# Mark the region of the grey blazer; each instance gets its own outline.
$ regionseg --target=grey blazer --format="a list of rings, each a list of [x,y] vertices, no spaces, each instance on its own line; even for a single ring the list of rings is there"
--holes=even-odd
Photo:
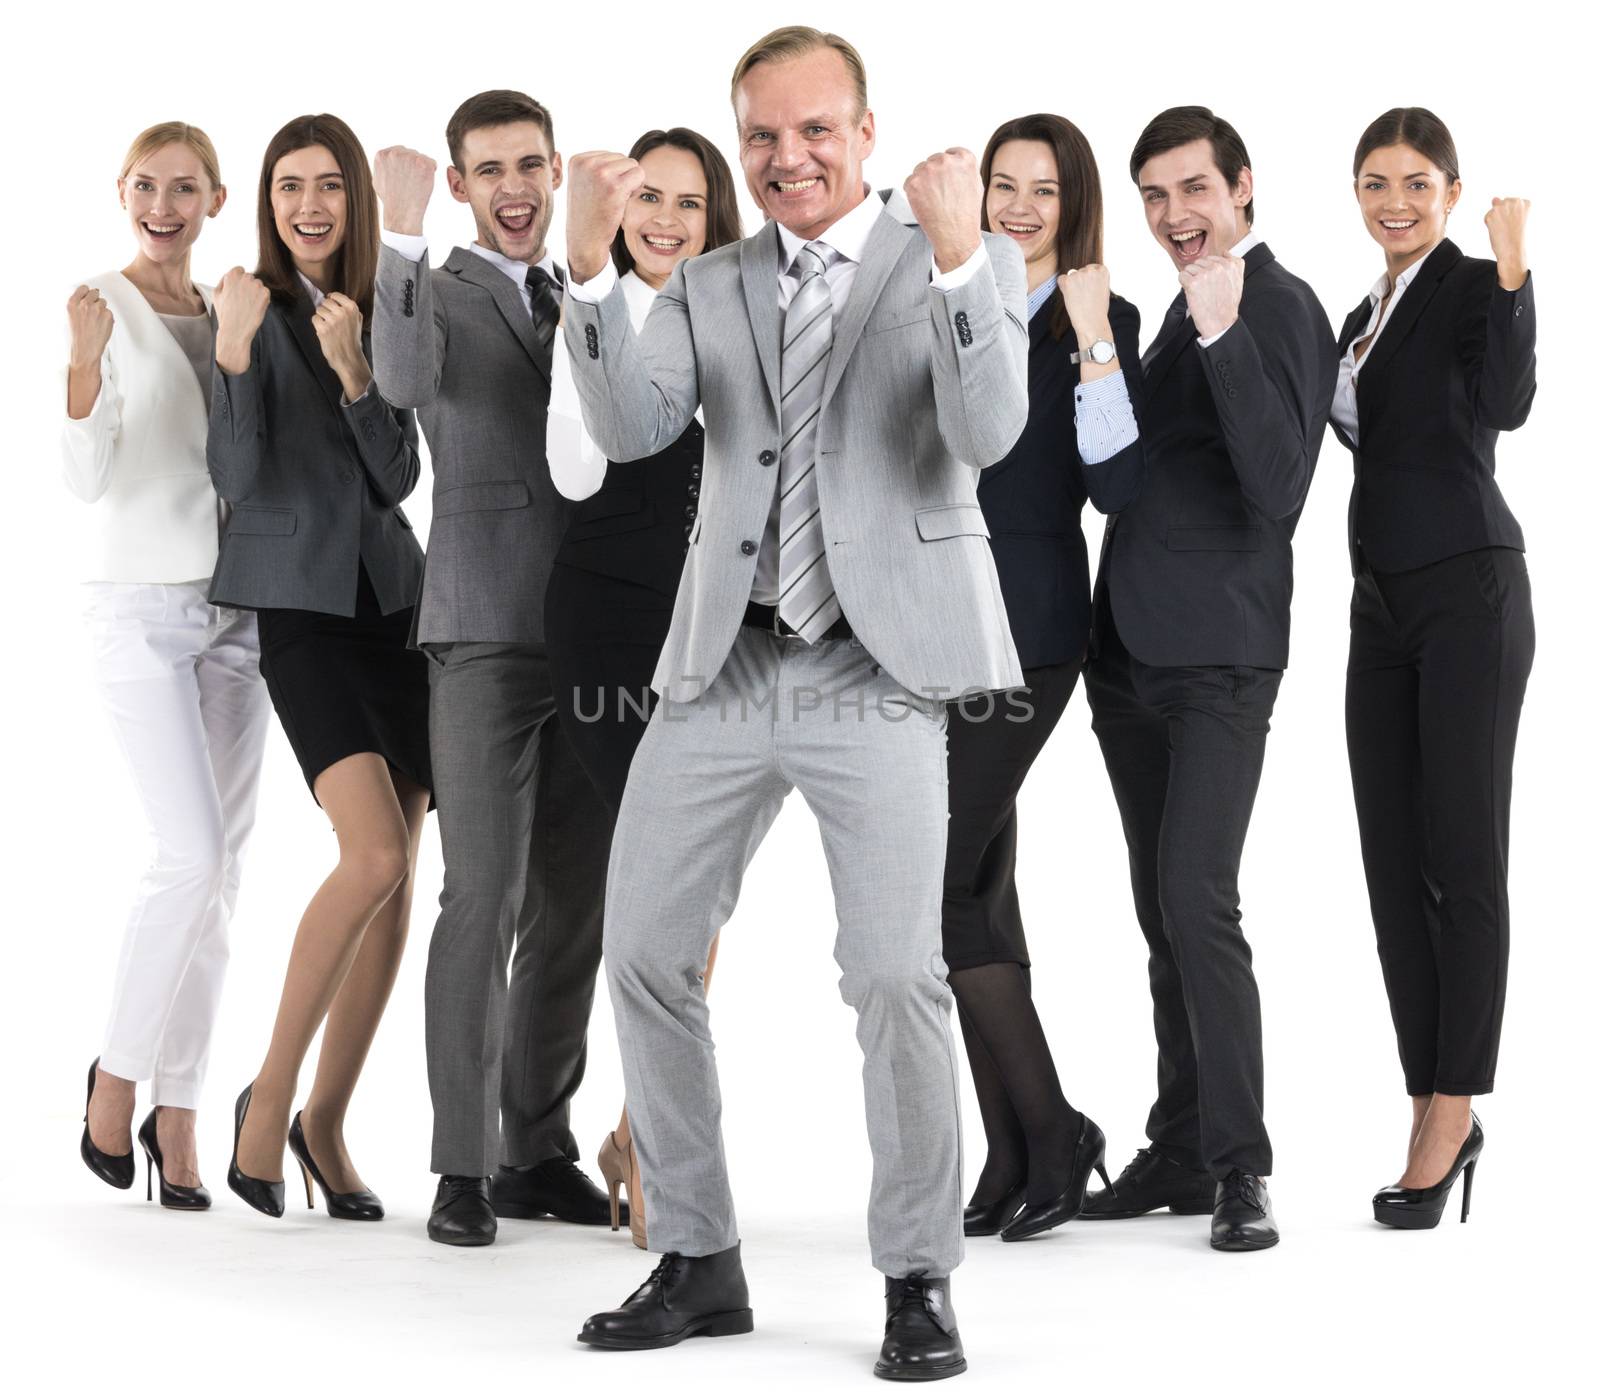
[[[359,563],[364,563],[384,615],[414,605],[421,579],[423,553],[399,505],[419,481],[420,465],[414,416],[385,402],[375,384],[356,404],[343,404],[341,384],[324,357],[311,320],[311,299],[302,293],[291,303],[274,299],[255,338],[249,368],[236,376],[214,369],[206,454],[214,489],[233,506],[210,591],[212,603],[248,608],[292,608],[345,616],[355,615]]]
[[[1027,418],[1026,278],[1020,252],[1009,238],[985,235],[990,265],[948,294],[931,287],[931,246],[916,224],[903,222],[889,209],[875,223],[835,332],[817,435],[817,475],[828,563],[843,612],[861,643],[900,685],[931,698],[1022,683],[976,491],[978,469],[1002,459],[1021,433]],[[718,675],[741,625],[774,492],[779,449],[780,237],[771,224],[746,240],[679,263],[636,338],[620,286],[596,306],[566,295],[564,325],[588,432],[609,459],[633,460],[654,454],[676,439],[703,402],[706,439],[702,499],[670,630],[652,684],[669,700],[691,701]]]
[[[417,410],[433,460],[433,513],[416,635],[417,642],[543,643],[543,595],[572,507],[552,485],[546,457],[546,426],[550,389],[550,354],[540,352],[520,291],[501,271],[467,249],[456,248],[438,271],[385,247],[381,251],[374,311],[374,376],[387,401]]]

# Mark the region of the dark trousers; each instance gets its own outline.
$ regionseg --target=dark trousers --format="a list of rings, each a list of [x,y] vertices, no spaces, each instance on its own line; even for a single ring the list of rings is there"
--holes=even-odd
[[[1098,653],[1085,669],[1086,690],[1128,846],[1136,915],[1147,942],[1158,1056],[1158,1092],[1145,1129],[1151,1141],[1171,1158],[1222,1178],[1232,1169],[1270,1175],[1273,1155],[1264,1122],[1261,1017],[1250,949],[1241,929],[1237,874],[1254,802],[1281,671],[1243,667],[1151,667],[1130,656],[1102,607]]]
[[[1485,548],[1400,574],[1360,573],[1354,587],[1346,697],[1347,740],[1370,904],[1408,1094],[1478,1095],[1493,1089],[1505,996],[1509,927],[1507,880],[1512,768],[1520,711],[1535,649],[1530,586],[1523,554],[1513,549]]]
[[[948,706],[948,780],[950,816],[944,877],[943,950],[951,972],[1006,961],[1030,965],[1016,885],[1017,799],[1027,774],[1061,718],[1081,670],[1076,662],[1026,669],[1023,689],[975,696]]]
[[[434,1118],[432,1169],[437,1173],[484,1177],[501,1165],[531,1165],[559,1155],[578,1158],[569,1123],[569,1103],[584,1075],[587,1029],[601,954],[604,884],[612,819],[555,721],[549,666],[540,646],[457,643],[430,646],[430,735],[444,870],[440,910],[430,944],[425,989],[426,1048]]]

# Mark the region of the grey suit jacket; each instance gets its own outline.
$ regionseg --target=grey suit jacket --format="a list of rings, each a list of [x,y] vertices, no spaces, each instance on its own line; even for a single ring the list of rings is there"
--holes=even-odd
[[[354,404],[343,405],[341,384],[325,358],[311,322],[311,300],[302,293],[291,303],[274,299],[253,342],[249,368],[235,376],[214,369],[206,454],[216,493],[233,505],[210,591],[212,603],[248,608],[292,608],[352,617],[356,606],[359,563],[364,563],[384,614],[414,605],[421,579],[423,553],[399,505],[420,479],[420,461],[414,416],[386,402],[375,385]]]
[[[874,225],[844,308],[836,321],[817,434],[817,477],[827,560],[843,611],[863,646],[902,686],[932,698],[1022,683],[976,491],[978,469],[1002,459],[1020,434],[1027,418],[1026,278],[1020,252],[1008,238],[985,235],[990,265],[948,294],[930,286],[931,247],[921,230],[886,210]],[[691,701],[717,676],[733,644],[748,600],[777,477],[781,316],[777,299],[781,243],[771,224],[746,240],[679,263],[636,337],[620,286],[597,305],[566,295],[564,327],[588,431],[609,459],[648,457],[676,439],[703,403],[706,437],[701,503],[671,626],[652,684],[668,700]]]
[[[542,643],[544,590],[572,508],[551,483],[546,454],[546,424],[550,390],[550,353],[541,354],[520,291],[501,271],[467,249],[456,248],[438,271],[383,247],[376,286],[373,337],[375,378],[388,401],[416,409],[430,449],[433,472],[433,516],[416,631],[416,642]]]

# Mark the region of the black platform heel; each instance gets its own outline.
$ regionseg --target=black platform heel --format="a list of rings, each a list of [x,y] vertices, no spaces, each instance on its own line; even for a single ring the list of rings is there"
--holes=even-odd
[[[1474,1111],[1470,1131],[1448,1173],[1435,1185],[1420,1189],[1392,1185],[1380,1191],[1372,1198],[1374,1217],[1377,1222],[1401,1229],[1431,1229],[1440,1222],[1457,1177],[1464,1175],[1461,1223],[1468,1219],[1476,1165],[1485,1144],[1485,1133]]]
[[[101,1180],[115,1188],[125,1190],[132,1186],[136,1172],[135,1157],[132,1151],[122,1155],[115,1155],[101,1150],[93,1143],[88,1126],[88,1107],[93,1095],[99,1059],[98,1056],[89,1067],[84,1127],[80,1144],[80,1154],[85,1164]]]
[[[1034,1205],[1027,1203],[1001,1231],[1002,1242],[1015,1242],[1043,1233],[1077,1217],[1082,1210],[1091,1172],[1097,1172],[1108,1191],[1114,1192],[1105,1167],[1106,1138],[1102,1129],[1084,1114],[1074,1149],[1067,1186],[1059,1195],[1045,1203]]]
[[[253,1208],[272,1217],[282,1217],[285,1207],[285,1181],[267,1181],[247,1175],[240,1170],[238,1164],[238,1145],[243,1123],[249,1107],[254,1083],[243,1090],[236,1101],[233,1155],[227,1172],[227,1182],[231,1190]]]
[[[152,1169],[160,1181],[160,1203],[162,1207],[182,1211],[201,1211],[211,1208],[212,1198],[204,1186],[189,1187],[169,1184],[164,1174],[163,1159],[157,1136],[157,1107],[153,1107],[138,1130],[137,1139],[144,1150],[147,1162],[147,1201],[153,1197]]]
[[[380,1198],[369,1190],[338,1194],[330,1189],[311,1155],[303,1134],[300,1111],[296,1113],[288,1133],[288,1147],[301,1166],[306,1189],[308,1209],[314,1207],[313,1181],[322,1191],[327,1212],[330,1217],[355,1221],[378,1221],[384,1219],[384,1207]]]

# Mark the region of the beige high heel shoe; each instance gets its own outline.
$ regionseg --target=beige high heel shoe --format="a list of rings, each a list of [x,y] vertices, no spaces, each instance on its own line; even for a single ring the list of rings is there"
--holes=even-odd
[[[630,1235],[635,1245],[643,1250],[647,1246],[642,1192],[637,1157],[631,1138],[625,1146],[618,1143],[615,1132],[607,1134],[597,1154],[598,1168],[607,1186],[610,1200],[612,1231],[618,1231],[621,1225],[620,1194],[625,1187],[628,1201]]]

